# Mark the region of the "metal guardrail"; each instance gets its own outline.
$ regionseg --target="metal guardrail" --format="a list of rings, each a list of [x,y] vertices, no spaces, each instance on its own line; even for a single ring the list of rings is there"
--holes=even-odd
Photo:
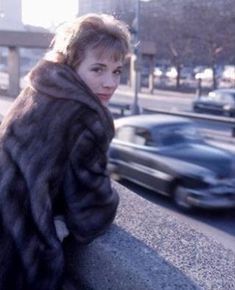
[[[165,114],[178,116],[207,121],[216,122],[224,124],[228,124],[231,125],[231,137],[235,137],[235,118],[205,115],[204,116],[198,113],[192,113],[175,111],[171,110],[165,111],[167,110],[154,109],[146,107],[142,108],[143,113],[150,113]],[[116,103],[112,102],[108,105],[113,113],[113,109],[119,110],[119,116],[124,116],[128,114],[126,113],[127,111],[129,116],[130,114],[130,110],[131,106],[129,104],[123,103]]]
[[[227,117],[214,116],[208,115],[204,116],[198,113],[192,113],[175,111],[172,110],[168,111],[156,109],[148,108],[147,109],[146,107],[142,109],[146,112],[153,113],[159,113],[173,115],[192,118],[197,119],[209,121],[214,121],[228,124],[232,124],[235,125],[235,118]]]
[[[126,115],[125,112],[128,111],[129,113],[130,109],[130,105],[125,103],[121,103],[111,102],[110,104],[109,102],[109,107],[111,111],[114,115],[117,115],[122,117]]]
[[[228,117],[212,116],[209,115],[203,116],[201,114],[195,113],[191,113],[174,111],[156,110],[157,109],[143,108],[144,112],[151,113],[159,113],[173,115],[177,116],[186,117],[193,119],[203,120],[206,121],[219,122],[219,123],[232,125],[231,130],[231,137],[235,137],[235,118]]]

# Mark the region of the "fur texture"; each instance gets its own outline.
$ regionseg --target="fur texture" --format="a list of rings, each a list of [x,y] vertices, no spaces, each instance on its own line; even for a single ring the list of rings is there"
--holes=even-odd
[[[0,290],[54,290],[60,286],[63,278],[64,264],[63,248],[56,234],[53,220],[55,215],[64,214],[70,233],[81,243],[87,243],[104,232],[114,218],[118,202],[118,195],[112,190],[109,177],[106,170],[107,160],[107,150],[114,133],[113,122],[109,111],[101,104],[99,100],[69,67],[43,60],[30,73],[30,84],[16,99],[10,111],[4,119],[0,128],[0,245],[1,249],[0,262]]]

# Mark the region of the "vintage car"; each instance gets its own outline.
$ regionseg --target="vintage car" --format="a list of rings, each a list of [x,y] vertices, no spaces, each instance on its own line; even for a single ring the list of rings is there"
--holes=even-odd
[[[218,89],[208,93],[208,95],[204,96],[203,95],[198,97],[197,98],[197,99],[193,101],[192,107],[194,112],[203,113],[209,113],[226,116],[229,117],[235,117],[235,89]]]
[[[126,117],[115,120],[115,127],[116,131],[115,136],[111,144],[109,154],[109,168],[111,175],[114,179],[127,179],[159,193],[172,197],[176,204],[182,208],[188,209],[193,207],[210,208],[224,208],[235,207],[235,162],[233,154],[208,144],[202,138],[198,132],[195,124],[190,119],[167,115],[155,115],[142,115]]]

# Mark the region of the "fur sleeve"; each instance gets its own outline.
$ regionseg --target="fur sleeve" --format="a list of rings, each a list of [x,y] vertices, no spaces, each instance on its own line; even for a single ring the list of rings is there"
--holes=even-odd
[[[106,152],[102,151],[100,145],[95,143],[95,138],[91,132],[85,129],[79,137],[70,155],[65,178],[64,188],[66,208],[66,220],[69,230],[75,237],[78,242],[84,243],[88,243],[98,236],[102,234],[114,219],[119,199],[119,198],[116,192],[112,190],[109,176],[106,169],[107,161]]]

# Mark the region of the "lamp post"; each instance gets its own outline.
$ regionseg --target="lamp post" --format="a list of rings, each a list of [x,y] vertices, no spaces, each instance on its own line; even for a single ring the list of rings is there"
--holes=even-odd
[[[134,88],[134,97],[133,102],[131,106],[131,111],[132,115],[140,114],[141,110],[139,105],[138,94],[140,86],[141,74],[140,75],[141,70],[140,55],[140,2],[148,2],[152,0],[136,0],[136,10],[135,15],[136,13],[135,22],[135,39],[134,58],[134,69],[135,73],[134,82],[135,83]]]
[[[138,101],[138,94],[140,83],[140,58],[139,41],[140,43],[139,36],[139,28],[140,4],[140,0],[137,0],[136,3],[136,9],[135,28],[135,38],[134,57],[134,69],[135,73],[134,84],[134,96],[133,103],[131,109],[132,116],[140,113],[140,109]]]

